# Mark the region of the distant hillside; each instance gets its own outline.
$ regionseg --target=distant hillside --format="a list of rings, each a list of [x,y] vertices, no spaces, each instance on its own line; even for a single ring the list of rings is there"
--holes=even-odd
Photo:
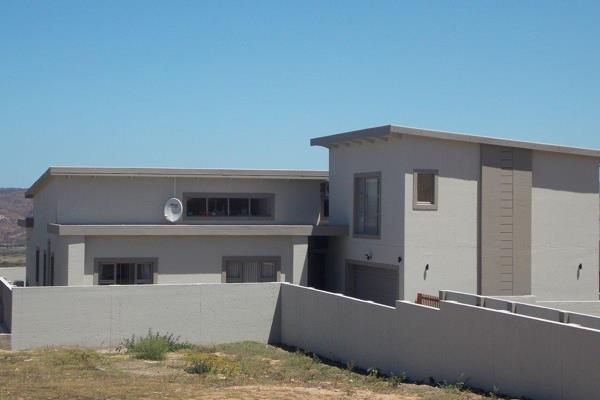
[[[17,225],[17,219],[32,215],[32,203],[30,199],[25,199],[24,194],[27,189],[0,188],[0,246],[25,246],[25,230]]]

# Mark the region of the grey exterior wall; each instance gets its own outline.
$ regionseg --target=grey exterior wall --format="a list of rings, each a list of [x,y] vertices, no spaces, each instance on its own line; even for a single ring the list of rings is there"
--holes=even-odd
[[[162,215],[165,201],[173,195],[183,200],[183,193],[269,193],[275,196],[274,218],[268,219],[211,219],[181,220],[181,224],[315,224],[319,221],[321,204],[319,180],[251,179],[207,178],[75,177],[56,176],[34,196],[34,228],[28,231],[27,279],[30,285],[35,286],[35,249],[40,248],[40,285],[42,281],[44,250],[48,251],[47,261],[54,252],[55,260],[54,285],[81,285],[93,283],[93,259],[97,257],[159,257],[160,268],[159,283],[220,282],[221,258],[227,256],[278,256],[282,258],[283,278],[289,282],[306,284],[306,265],[307,238],[297,237],[170,237],[112,237],[58,236],[48,232],[48,223],[75,224],[167,224]]]
[[[55,209],[55,218],[57,223],[68,224],[159,224],[166,223],[163,217],[163,206],[170,197],[177,197],[183,201],[183,193],[266,193],[275,195],[275,218],[265,220],[257,219],[237,219],[233,218],[221,219],[182,220],[178,223],[232,224],[314,224],[318,221],[320,209],[320,180],[233,179],[225,178],[200,178],[96,177],[67,177],[59,176],[53,178],[40,194],[55,186],[57,199]]]
[[[532,224],[532,293],[536,295],[538,300],[598,300],[599,248],[598,244],[599,230],[598,160],[593,158],[541,152],[533,152]],[[582,263],[582,270],[577,268]]]
[[[281,280],[298,284],[305,284],[307,271],[307,237],[268,236],[262,237],[194,237],[190,236],[172,237],[104,237],[97,236],[85,238],[85,257],[69,256],[85,263],[84,265],[73,262],[69,264],[69,285],[92,285],[96,258],[150,258],[157,259],[158,267],[158,284],[187,283],[220,283],[223,257],[240,257],[244,256],[257,257],[281,257]],[[74,247],[75,253],[80,249]]]
[[[413,301],[417,292],[436,293],[443,288],[475,292],[477,288],[478,186],[480,171],[480,153],[478,144],[453,142],[407,136],[402,138],[363,144],[343,145],[330,149],[330,224],[348,225],[352,233],[353,197],[353,174],[374,171],[381,172],[381,230],[379,239],[369,239],[352,236],[335,240],[336,255],[331,280],[333,290],[343,292],[345,285],[345,259],[365,260],[365,254],[372,254],[371,262],[389,265],[396,265],[403,270],[404,277],[400,277],[398,293]],[[437,210],[413,210],[413,174],[415,169],[438,169],[438,196],[439,204]],[[399,256],[404,260],[399,263]]]
[[[510,396],[549,400],[560,399],[593,399],[600,391],[600,370],[596,367],[600,354],[600,331],[572,326],[531,317],[446,301],[442,301],[440,310],[405,302],[397,302],[396,308],[379,305],[313,289],[283,285],[281,301],[281,342],[317,353],[324,357],[344,363],[352,361],[362,368],[375,368],[387,373],[405,373],[412,379],[427,380],[431,377],[449,382],[466,382],[469,386],[482,388],[487,391],[497,390]]]
[[[200,285],[156,285],[136,286],[54,287],[14,288],[13,295],[12,349],[16,350],[35,347],[55,346],[115,347],[132,335],[145,335],[149,329],[163,333],[170,332],[184,340],[206,345],[249,340],[276,343],[280,342],[279,329],[279,284],[204,284]]]

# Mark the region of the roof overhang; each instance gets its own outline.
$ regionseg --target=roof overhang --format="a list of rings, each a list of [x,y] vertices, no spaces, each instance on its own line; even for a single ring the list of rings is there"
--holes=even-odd
[[[293,180],[328,180],[328,172],[315,170],[276,170],[246,169],[209,169],[159,168],[130,168],[108,167],[49,167],[25,193],[25,198],[31,198],[47,183],[49,179],[55,176],[78,176],[101,177],[120,177],[187,178],[218,178],[241,179],[270,179]]]
[[[527,149],[583,156],[591,157],[600,159],[600,150],[564,146],[560,145],[546,144],[488,137],[449,132],[430,130],[410,127],[406,127],[390,125],[383,126],[336,134],[311,139],[311,146],[321,146],[330,148],[345,144],[352,144],[373,143],[377,141],[387,141],[393,138],[400,138],[405,135],[453,141],[492,145]]]
[[[348,232],[348,226],[318,225],[182,225],[146,225],[142,224],[132,225],[86,225],[64,224],[48,224],[48,232],[60,236],[346,236]]]

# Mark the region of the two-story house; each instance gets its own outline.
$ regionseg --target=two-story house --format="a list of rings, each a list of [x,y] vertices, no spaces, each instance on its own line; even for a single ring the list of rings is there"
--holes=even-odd
[[[414,300],[418,292],[435,294],[442,289],[501,296],[535,295],[538,300],[598,300],[599,251],[599,171],[600,151],[394,126],[383,126],[313,139],[310,144],[329,148],[330,224],[350,226],[350,235],[336,240],[329,270],[334,291],[342,291],[353,296],[390,304],[396,299]]]
[[[308,283],[309,267],[313,284],[317,286],[324,267],[328,237],[346,234],[345,228],[322,225],[327,213],[326,193],[328,174],[320,171],[175,169],[149,168],[94,168],[50,167],[27,191],[26,196],[32,198],[34,206],[33,217],[23,222],[27,227],[27,285],[65,285],[252,282],[285,281],[304,285]],[[174,198],[181,202],[181,218],[169,223],[164,214],[166,201]]]
[[[320,288],[391,305],[397,299],[413,300],[418,292],[434,294],[443,289],[499,296],[535,295],[540,300],[598,300],[599,172],[600,151],[394,126],[384,126],[312,139],[311,144],[329,148],[329,172],[309,171],[50,167],[26,193],[34,202],[34,217],[23,222],[28,228],[27,285],[67,285],[285,281]],[[169,222],[162,211],[170,199],[181,206],[181,218]]]

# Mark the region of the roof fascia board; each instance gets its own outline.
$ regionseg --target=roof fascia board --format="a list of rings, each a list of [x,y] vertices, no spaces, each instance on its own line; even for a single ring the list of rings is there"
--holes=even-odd
[[[504,139],[458,133],[438,131],[407,127],[387,125],[383,126],[325,136],[311,139],[311,145],[316,146],[331,147],[342,144],[351,144],[356,141],[367,142],[369,138],[374,139],[384,139],[389,137],[406,135],[452,141],[520,148],[581,156],[592,157],[600,160],[600,150],[572,147],[559,145],[520,141],[509,139]]]
[[[102,177],[149,177],[156,178],[160,177],[167,178],[208,178],[215,179],[219,178],[236,179],[248,179],[315,180],[328,180],[328,171],[292,170],[264,170],[208,169],[188,169],[166,168],[122,168],[100,167],[49,167],[25,193],[25,198],[33,198],[36,193],[54,176],[79,176]]]

